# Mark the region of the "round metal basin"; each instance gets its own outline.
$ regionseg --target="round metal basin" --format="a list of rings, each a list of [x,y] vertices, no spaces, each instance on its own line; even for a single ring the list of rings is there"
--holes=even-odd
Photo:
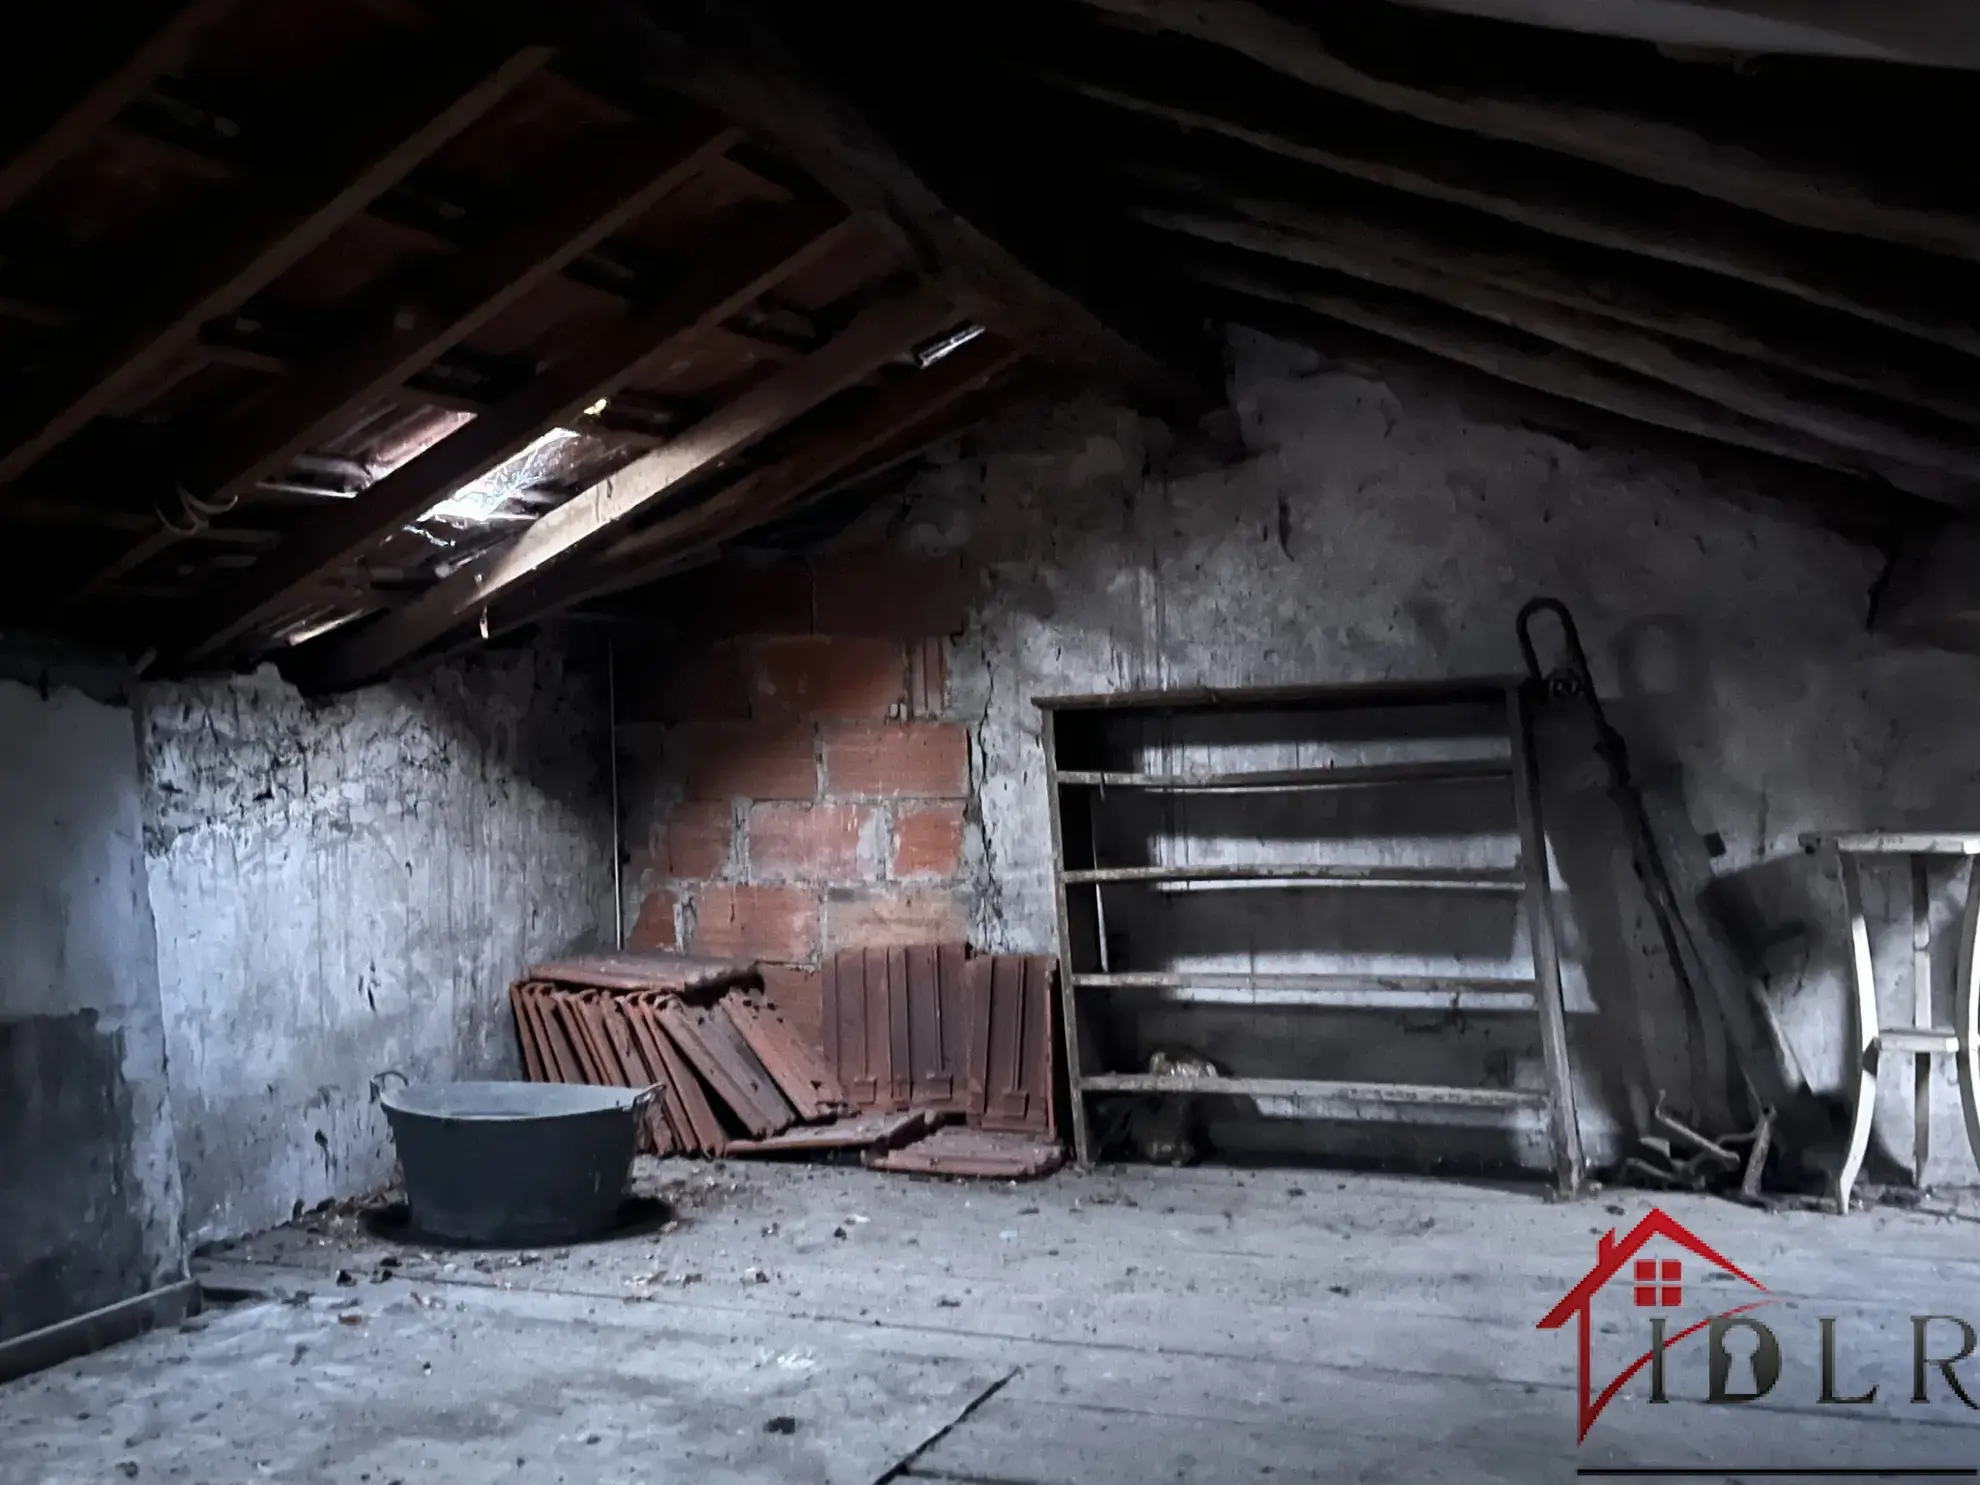
[[[648,1096],[643,1090],[513,1082],[456,1082],[412,1085],[380,1093],[404,1175],[412,1225],[426,1235],[465,1243],[530,1245],[574,1241],[606,1231],[617,1218],[636,1145],[638,1112]]]

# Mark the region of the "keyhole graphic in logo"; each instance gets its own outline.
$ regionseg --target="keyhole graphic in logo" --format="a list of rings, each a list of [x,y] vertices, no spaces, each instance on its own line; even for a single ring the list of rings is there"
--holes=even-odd
[[[1727,1366],[1721,1381],[1721,1390],[1726,1396],[1735,1397],[1757,1395],[1765,1390],[1759,1384],[1755,1361],[1761,1342],[1757,1334],[1743,1327],[1725,1332],[1722,1342],[1727,1359]]]
[[[1640,1308],[1674,1307],[1682,1303],[1681,1261],[1641,1259],[1634,1263],[1634,1304]]]

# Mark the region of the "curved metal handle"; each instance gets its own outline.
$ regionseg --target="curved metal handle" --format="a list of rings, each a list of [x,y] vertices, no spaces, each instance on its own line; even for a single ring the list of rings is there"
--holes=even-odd
[[[396,1068],[389,1068],[373,1075],[369,1081],[374,1100],[384,1092],[384,1079],[397,1077],[402,1087],[409,1087],[411,1079],[404,1073]]]
[[[1538,596],[1528,601],[1519,611],[1516,621],[1517,637],[1530,682],[1544,685],[1549,694],[1562,700],[1581,694],[1593,699],[1594,689],[1587,659],[1573,617],[1563,601],[1549,596]],[[1552,614],[1559,625],[1567,658],[1565,664],[1550,671],[1542,668],[1532,636],[1532,620],[1543,612]]]

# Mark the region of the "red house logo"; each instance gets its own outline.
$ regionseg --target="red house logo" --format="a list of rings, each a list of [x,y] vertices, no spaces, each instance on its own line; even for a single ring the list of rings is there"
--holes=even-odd
[[[1627,1288],[1634,1308],[1655,1310],[1675,1307],[1683,1303],[1683,1259],[1636,1257],[1652,1240],[1663,1239],[1764,1295],[1766,1288],[1658,1208],[1653,1210],[1619,1242],[1613,1228],[1599,1239],[1596,1265],[1538,1323],[1538,1329],[1555,1330],[1575,1318],[1578,1332],[1578,1443],[1584,1439],[1595,1420],[1622,1387],[1660,1352],[1657,1344],[1630,1363],[1591,1400],[1591,1314],[1595,1297],[1614,1281]],[[1718,1313],[1666,1337],[1655,1327],[1663,1347],[1710,1327],[1713,1320],[1741,1314],[1771,1302],[1762,1298]]]

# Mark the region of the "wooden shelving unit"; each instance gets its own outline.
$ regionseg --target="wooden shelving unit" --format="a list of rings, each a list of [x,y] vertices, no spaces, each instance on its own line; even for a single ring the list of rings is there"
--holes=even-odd
[[[1044,725],[1062,970],[1060,981],[1076,1156],[1083,1166],[1094,1158],[1086,1101],[1094,1094],[1196,1095],[1325,1100],[1373,1107],[1548,1112],[1554,1175],[1564,1192],[1580,1187],[1582,1157],[1572,1098],[1550,882],[1538,801],[1526,693],[1516,680],[1489,678],[1445,682],[1039,697]],[[1515,895],[1526,920],[1534,971],[1526,978],[1138,968],[1110,962],[1108,894],[1125,889],[1178,890],[1219,887],[1241,891],[1374,889]],[[1177,992],[1222,1006],[1464,1011],[1537,1017],[1546,1074],[1544,1090],[1293,1077],[1177,1076],[1083,1067],[1082,1022],[1090,996]],[[1481,866],[1322,860],[1323,850],[1285,860],[1117,864],[1101,860],[1108,802],[1159,796],[1285,794],[1346,790],[1435,790],[1447,784],[1477,785],[1503,779],[1510,794],[1519,850],[1514,864]],[[1485,755],[1333,762],[1289,767],[1149,768],[1141,740],[1217,719],[1315,720],[1315,741],[1343,719],[1395,720],[1395,731],[1355,733],[1359,752],[1414,741],[1406,719],[1441,708],[1466,709],[1488,719],[1476,735],[1495,744]]]

